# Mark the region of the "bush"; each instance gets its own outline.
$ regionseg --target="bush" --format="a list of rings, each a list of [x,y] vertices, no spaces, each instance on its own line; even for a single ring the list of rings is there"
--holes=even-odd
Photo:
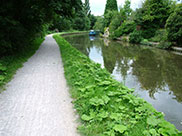
[[[165,49],[171,49],[169,48],[173,45],[172,44],[171,42],[164,41],[160,42],[160,44],[158,46],[158,48]]]
[[[127,23],[127,21],[123,23],[122,24],[117,30],[116,29],[114,33],[115,37],[119,37],[125,34],[127,35],[128,34],[134,31],[136,27],[136,26],[135,22],[128,21]]]
[[[149,40],[149,41],[156,42],[160,42],[166,40],[166,30],[164,29],[160,29],[156,31],[155,36],[150,39]]]
[[[172,42],[176,42],[179,46],[180,45],[182,44],[182,4],[179,4],[175,10],[169,17],[167,20],[166,24],[167,36],[168,40]]]
[[[135,30],[135,31],[130,34],[129,42],[132,43],[136,43],[137,44],[141,42],[143,38],[142,37],[142,32],[140,31]]]

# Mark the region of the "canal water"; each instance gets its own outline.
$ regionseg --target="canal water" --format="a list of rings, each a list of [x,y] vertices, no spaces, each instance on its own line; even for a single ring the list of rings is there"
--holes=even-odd
[[[173,53],[168,51],[158,49],[145,46],[136,45],[132,45],[128,43],[121,43],[113,41],[104,40],[98,37],[90,37],[87,35],[74,35],[70,36],[67,36],[64,38],[68,41],[76,48],[86,55],[95,62],[100,63],[103,68],[105,67],[113,76],[117,80],[125,85],[129,88],[134,88],[136,94],[143,98],[150,103],[159,111],[165,113],[165,119],[175,125],[177,129],[182,130],[182,56]]]

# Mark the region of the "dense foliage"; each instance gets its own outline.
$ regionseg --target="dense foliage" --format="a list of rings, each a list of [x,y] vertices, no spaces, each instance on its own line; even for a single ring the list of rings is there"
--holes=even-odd
[[[121,7],[120,8],[119,12],[115,10],[112,10],[115,8],[110,8],[110,11],[107,7],[111,1],[108,0],[106,4],[105,12],[103,18],[98,20],[97,21],[95,28],[98,26],[100,27],[102,31],[109,27],[109,37],[113,39],[125,39],[120,37],[126,35],[131,35],[130,42],[135,43],[140,43],[142,40],[145,45],[152,45],[150,44],[158,45],[160,45],[155,47],[158,47],[167,49],[169,48],[175,43],[179,46],[182,42],[182,32],[181,27],[182,29],[181,18],[181,4],[177,6],[175,5],[177,5],[175,1],[167,0],[147,0],[143,1],[141,8],[137,9],[133,12],[130,6],[131,6],[131,1],[129,0],[125,0],[125,4]],[[116,3],[112,1],[112,5],[113,4]],[[161,44],[159,44],[155,42],[159,42]],[[156,43],[151,43],[154,42]]]
[[[84,10],[87,16],[90,16],[91,13],[89,0],[85,0],[84,6]]]
[[[7,53],[12,54],[12,52],[16,51],[25,46],[28,46],[31,41],[37,37],[43,35],[45,29],[47,29],[47,24],[53,19],[56,14],[63,16],[72,16],[76,11],[80,9],[81,5],[81,0],[69,0],[65,1],[55,0],[44,1],[40,0],[17,0],[1,0],[0,5],[0,56],[6,55],[9,54]]]
[[[123,33],[118,31],[120,30],[119,27],[120,27],[124,25],[125,25],[126,20],[128,20],[132,10],[131,11],[130,4],[131,4],[129,0],[126,0],[123,8],[121,7],[119,12],[115,13],[114,17],[113,15],[111,22],[110,20],[109,30],[110,32],[110,36],[112,39],[116,39],[114,38],[119,37],[119,35],[118,37],[119,33]]]
[[[174,13],[171,14],[168,19],[166,24],[167,36],[170,41],[175,42],[179,45],[181,45],[182,47],[182,4],[178,5],[174,12]]]
[[[108,11],[118,11],[117,0],[107,0],[106,3],[104,15],[108,13]]]
[[[132,43],[136,43],[137,44],[141,42],[142,40],[142,32],[140,31],[134,30],[136,31],[133,31],[130,35],[129,42]]]
[[[173,7],[173,5],[172,1],[168,0],[145,0],[145,1],[142,6],[143,7],[137,10],[135,16],[136,14],[135,19],[134,19],[137,25],[141,26],[142,33],[143,37],[148,39],[149,38],[153,37],[155,34],[156,30],[160,28],[164,28],[166,21],[170,14]]]
[[[16,72],[18,68],[22,67],[24,62],[26,62],[35,52],[39,47],[43,41],[45,39],[43,38],[37,38],[34,40],[30,43],[29,42],[30,46],[25,46],[25,47],[18,50],[18,51],[11,55],[8,55],[1,57],[0,62],[0,92],[4,90],[1,90],[3,85],[4,85],[11,80],[13,76]]]
[[[102,32],[103,34],[104,30],[104,18],[102,16],[98,16],[97,15],[95,24],[93,28],[96,30],[98,30]]]
[[[63,15],[58,15],[58,17],[56,17],[49,28],[49,30],[54,31],[55,31],[55,30],[60,32],[65,31],[80,30],[80,31],[92,29],[94,26],[96,21],[96,17],[92,14],[91,13],[89,0],[85,0],[85,2],[80,4],[81,5],[79,9],[74,12],[72,17],[62,16]],[[68,24],[67,25],[67,26],[64,25]],[[61,17],[61,21],[60,19]]]
[[[126,15],[126,17],[129,17],[132,11],[131,6],[130,8],[131,4],[131,1],[129,0],[125,0],[125,3],[123,9]]]
[[[89,30],[90,28],[90,22],[89,18],[84,11],[85,10],[79,10],[81,11],[77,11],[75,18],[71,21],[73,21],[73,26],[72,24],[73,28],[73,29],[78,30]]]
[[[64,65],[65,73],[68,85],[71,87],[71,92],[74,99],[73,103],[80,117],[81,121],[81,125],[79,128],[80,132],[87,136],[94,136],[98,135],[105,136],[117,136],[121,135],[132,136],[176,136],[181,135],[172,124],[164,120],[164,116],[162,113],[158,112],[149,104],[144,100],[133,95],[133,90],[129,89],[120,83],[113,79],[109,73],[106,69],[102,69],[100,65],[93,62],[87,57],[71,46],[71,45],[58,35],[53,38],[55,38],[60,47],[62,57]]]
[[[136,28],[136,24],[132,21],[127,21],[123,22],[114,32],[114,36],[116,37],[119,37],[125,35],[127,35],[134,31]]]
[[[90,27],[92,30],[94,26],[97,20],[97,19],[92,13],[89,18],[90,20]]]
[[[104,13],[104,23],[103,21],[104,25],[103,23],[104,27],[108,27],[110,24],[113,18],[114,15],[116,17],[115,13],[116,15],[117,13],[117,11],[110,10],[109,9],[105,15]]]

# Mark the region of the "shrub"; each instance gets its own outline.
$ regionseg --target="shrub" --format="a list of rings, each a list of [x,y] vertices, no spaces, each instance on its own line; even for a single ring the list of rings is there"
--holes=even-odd
[[[136,27],[136,26],[135,22],[127,21],[123,23],[122,24],[116,31],[115,29],[114,35],[117,37],[119,37],[125,34],[128,34],[134,31]]]
[[[122,40],[123,42],[127,42],[129,40],[125,37],[123,37]]]
[[[172,42],[176,42],[178,45],[182,44],[182,4],[179,4],[175,10],[169,17],[167,20],[166,24],[167,36],[168,40]]]
[[[165,49],[171,49],[169,48],[173,45],[172,44],[171,42],[164,41],[160,42],[160,44],[158,46],[158,48]]]
[[[143,39],[140,43],[143,45],[145,45],[152,46],[152,42],[151,44],[147,39]]]
[[[155,36],[150,39],[149,40],[149,41],[156,42],[160,42],[166,40],[166,30],[164,29],[160,29],[156,31]]]
[[[140,31],[135,30],[135,31],[130,34],[129,42],[132,43],[140,43],[141,42],[143,38],[142,37],[142,32]]]

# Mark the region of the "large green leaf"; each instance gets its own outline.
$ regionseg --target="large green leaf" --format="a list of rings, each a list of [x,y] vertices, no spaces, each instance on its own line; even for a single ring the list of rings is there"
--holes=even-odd
[[[4,76],[0,75],[0,81],[2,81],[6,78]]]
[[[156,126],[162,121],[158,119],[154,116],[151,116],[147,118],[147,124],[151,125],[152,126]]]
[[[84,115],[81,116],[81,119],[85,121],[89,121],[94,117],[88,116],[84,114]]]
[[[127,127],[123,125],[115,125],[113,129],[118,132],[121,133],[125,133],[123,132],[127,130]]]

